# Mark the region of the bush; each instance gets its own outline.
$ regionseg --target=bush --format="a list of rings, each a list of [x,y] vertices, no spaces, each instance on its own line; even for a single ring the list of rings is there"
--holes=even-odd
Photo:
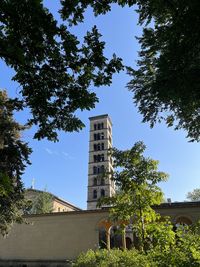
[[[73,265],[75,267],[200,267],[200,222],[195,225],[188,227],[179,227],[176,231],[176,238],[174,243],[169,246],[162,246],[158,245],[145,253],[135,249],[122,251],[118,249],[107,251],[109,250],[95,250],[97,251],[90,250],[86,253],[82,253],[77,259]]]
[[[147,256],[135,250],[126,251],[116,250],[118,249],[109,251],[105,250],[99,250],[95,251],[91,250],[85,253],[82,253],[77,259],[73,266],[74,267],[149,267],[151,266],[148,261]]]
[[[148,253],[148,257],[151,263],[151,265],[149,266],[156,267],[198,267],[200,266],[200,262],[193,252],[188,250],[186,251],[176,247],[166,251],[156,251],[154,250]]]
[[[80,254],[80,255],[72,266],[75,267],[192,267],[190,266],[196,267],[200,267],[200,262],[199,253],[196,249],[191,247],[186,248],[182,248],[178,245],[168,250],[161,251],[160,249],[154,249],[146,253],[140,252],[134,249],[132,250],[120,251],[122,250],[113,250],[109,251],[105,250],[96,250],[98,251],[89,250],[88,252]]]

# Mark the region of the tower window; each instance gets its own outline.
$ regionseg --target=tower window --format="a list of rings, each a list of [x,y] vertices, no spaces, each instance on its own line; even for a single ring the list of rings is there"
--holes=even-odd
[[[97,190],[94,190],[93,193],[93,198],[96,199],[97,197]]]
[[[101,173],[104,173],[105,169],[104,165],[102,165],[101,168]]]
[[[105,195],[105,190],[103,189],[101,189],[101,197],[104,197]]]
[[[97,130],[97,126],[98,125],[94,124],[94,130]]]
[[[100,136],[100,133],[98,133],[96,134],[95,132],[94,137],[95,142],[96,141],[102,139],[101,136],[103,134],[102,132]]]
[[[102,132],[100,136],[100,140],[101,138],[103,141],[104,137],[104,133]]]
[[[97,178],[94,178],[94,180],[93,185],[96,186],[97,184]]]
[[[100,156],[100,160],[101,162],[104,161],[104,154],[101,154]]]
[[[93,156],[94,162],[98,162],[98,159],[97,155],[95,155]]]
[[[101,143],[101,150],[104,150],[104,143]]]
[[[103,178],[101,178],[101,185],[105,185],[105,179]]]
[[[101,137],[102,134],[105,135],[103,134],[105,133],[101,133],[101,136],[100,133],[97,133],[98,134],[94,134],[94,140],[97,141],[95,140],[105,139]]]
[[[94,151],[99,151],[104,150],[104,143],[97,143],[99,144],[95,144],[93,145]]]
[[[104,123],[98,123],[97,128],[99,130],[103,129],[104,127]]]
[[[97,167],[95,165],[93,168],[93,174],[97,174]]]
[[[101,155],[95,155],[93,156],[94,162],[103,162],[104,160],[104,154],[99,154]]]

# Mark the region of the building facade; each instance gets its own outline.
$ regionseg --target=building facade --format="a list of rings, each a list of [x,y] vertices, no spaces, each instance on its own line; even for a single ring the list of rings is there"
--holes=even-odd
[[[52,198],[52,212],[61,212],[76,211],[80,211],[81,209],[70,203],[58,197],[53,194],[48,192]],[[39,190],[30,188],[25,190],[25,199],[29,200],[34,203],[36,201],[40,194],[44,193],[44,191]]]
[[[88,176],[88,185],[87,208],[89,210],[93,210],[97,208],[97,202],[100,197],[108,196],[112,196],[115,192],[115,188],[114,181],[111,180],[111,176],[109,173],[113,171],[112,158],[108,150],[112,148],[112,124],[111,120],[107,114],[98,116],[90,117],[90,128],[89,149],[89,153]]]

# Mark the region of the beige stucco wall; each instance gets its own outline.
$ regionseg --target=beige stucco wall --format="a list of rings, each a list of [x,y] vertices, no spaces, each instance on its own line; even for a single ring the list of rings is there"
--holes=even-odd
[[[48,215],[40,215],[28,216],[27,220],[30,224],[15,225],[6,239],[0,238],[0,264],[2,260],[59,260],[72,259],[74,258],[83,251],[87,251],[89,248],[94,249],[98,247],[98,226],[99,222],[108,217],[108,211],[102,210],[94,211],[67,212],[65,213],[55,213]],[[200,204],[198,205],[172,206],[168,205],[155,209],[162,215],[169,215],[174,223],[178,217],[187,217],[194,222],[200,219]]]
[[[82,212],[56,213],[49,215],[41,215],[27,217],[27,221],[31,223],[30,225],[15,225],[6,239],[0,238],[0,260],[53,260],[72,259],[76,257],[81,251],[85,251],[90,248],[94,249],[98,247],[98,229],[97,225],[99,221],[107,216],[107,212],[93,212]]]
[[[55,199],[53,201],[53,212],[63,212],[68,211],[72,211],[76,210],[74,208],[69,206],[66,204],[64,204],[60,202]]]
[[[198,220],[200,220],[200,205],[198,206],[194,206],[190,205],[189,207],[185,206],[173,207],[174,206],[170,207],[170,206],[167,208],[157,208],[156,211],[160,213],[163,216],[170,216],[172,223],[176,223],[177,219],[181,217],[185,217],[189,219],[191,222],[195,222]]]

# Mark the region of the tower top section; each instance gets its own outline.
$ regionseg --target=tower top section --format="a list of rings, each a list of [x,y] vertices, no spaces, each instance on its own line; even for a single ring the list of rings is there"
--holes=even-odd
[[[89,118],[90,121],[97,120],[99,120],[107,118],[109,121],[112,127],[112,122],[108,114],[104,114],[102,115],[101,115],[90,117]]]

